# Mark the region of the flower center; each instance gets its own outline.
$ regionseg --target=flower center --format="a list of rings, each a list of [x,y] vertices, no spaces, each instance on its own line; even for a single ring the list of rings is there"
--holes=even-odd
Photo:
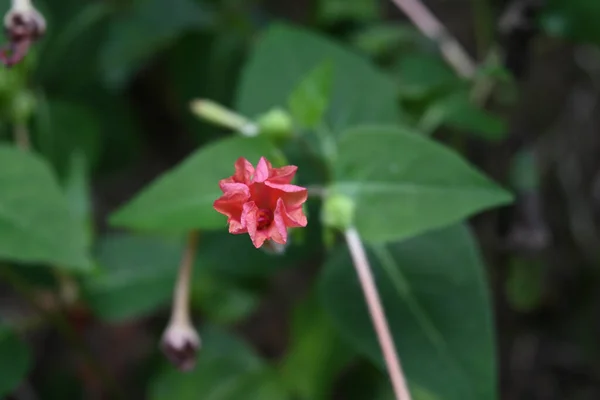
[[[274,217],[272,211],[268,209],[259,209],[257,213],[257,229],[260,230],[267,228],[272,222]]]

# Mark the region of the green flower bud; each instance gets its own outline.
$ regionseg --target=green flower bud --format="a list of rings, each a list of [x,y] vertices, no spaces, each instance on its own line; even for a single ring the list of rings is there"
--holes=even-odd
[[[355,210],[356,206],[353,200],[346,195],[334,193],[326,197],[324,203],[322,211],[322,223],[326,226],[341,230],[345,230],[353,225]]]
[[[280,139],[288,138],[292,136],[293,123],[290,115],[284,110],[280,108],[275,108],[260,116],[256,122],[261,133],[269,137]]]

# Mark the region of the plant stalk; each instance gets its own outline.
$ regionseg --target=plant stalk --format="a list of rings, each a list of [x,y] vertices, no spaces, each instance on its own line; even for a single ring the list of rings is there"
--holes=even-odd
[[[401,365],[388,324],[365,250],[361,239],[355,228],[351,227],[345,231],[345,236],[351,255],[365,298],[368,308],[382,351],[395,395],[396,400],[412,400]]]

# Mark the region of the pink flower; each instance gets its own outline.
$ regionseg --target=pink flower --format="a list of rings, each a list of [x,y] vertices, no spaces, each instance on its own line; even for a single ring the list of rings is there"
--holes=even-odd
[[[224,194],[214,202],[214,209],[228,217],[229,232],[233,234],[249,233],[254,247],[259,248],[269,239],[280,244],[285,244],[287,240],[287,229],[293,227],[306,227],[307,219],[303,212],[302,205],[307,199],[307,189],[302,187],[290,184],[297,170],[297,166],[287,166],[280,168],[273,168],[270,162],[262,156],[255,169],[249,161],[242,157],[235,162],[235,175],[220,181],[219,185]]]

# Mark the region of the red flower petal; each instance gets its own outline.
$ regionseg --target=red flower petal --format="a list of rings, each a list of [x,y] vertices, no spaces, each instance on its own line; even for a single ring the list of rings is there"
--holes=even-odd
[[[230,233],[246,233],[245,225],[243,224],[241,216],[243,211],[243,205],[249,200],[250,196],[249,190],[246,185],[233,183],[232,184],[228,184],[228,186],[237,188],[228,191],[213,203],[213,206],[215,210],[228,217],[229,229]]]
[[[261,157],[257,165],[253,182],[261,183],[265,181],[269,178],[270,172],[272,170],[272,166],[270,162],[264,157]]]
[[[301,206],[302,204],[306,202],[308,195],[307,189],[299,186],[288,184],[276,184],[268,181],[264,184],[272,190],[273,195],[284,200],[285,206],[289,208],[291,207],[293,208]]]
[[[306,188],[290,184],[297,171],[297,166],[286,166],[279,168],[273,168],[270,162],[262,156],[255,169],[246,159],[240,158],[236,161],[234,175],[218,182],[224,194],[214,202],[214,209],[228,217],[229,229],[230,233],[248,233],[255,247],[259,248],[268,240],[281,244],[286,244],[288,236],[288,227],[303,227],[307,225],[307,219],[303,211],[302,206],[307,199],[308,193]]]
[[[298,168],[295,166],[285,166],[280,168],[273,168],[270,172],[270,176],[268,181],[275,184],[290,184],[294,177],[296,173]]]
[[[256,248],[260,248],[268,237],[266,231],[259,231],[257,228],[258,224],[258,220],[257,215],[259,209],[253,201],[250,201],[244,204],[241,218],[246,227],[253,244]]]
[[[276,211],[281,209],[281,216],[286,227],[305,227],[307,224],[307,219],[301,206],[295,209],[287,209],[282,199],[279,198]]]
[[[237,182],[247,184],[247,185],[251,183],[251,179],[255,172],[254,168],[250,162],[246,158],[240,157],[235,163],[235,173],[232,178]]]

